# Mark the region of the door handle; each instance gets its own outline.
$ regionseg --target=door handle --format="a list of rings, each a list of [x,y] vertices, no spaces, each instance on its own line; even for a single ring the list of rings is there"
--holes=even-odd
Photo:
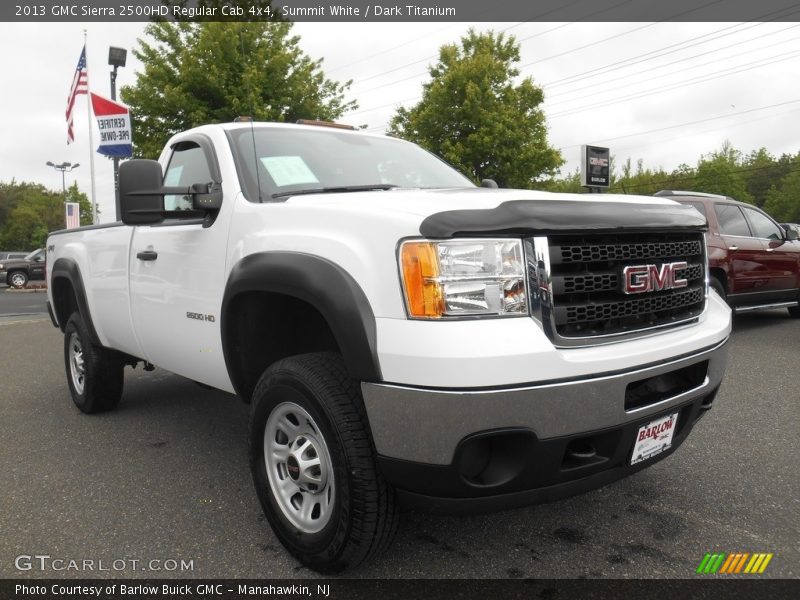
[[[736,251],[740,248],[737,246],[733,245],[729,247],[728,250],[732,251]]]
[[[145,261],[153,261],[157,259],[158,255],[156,251],[151,250],[142,251],[137,253],[136,257],[140,260]]]

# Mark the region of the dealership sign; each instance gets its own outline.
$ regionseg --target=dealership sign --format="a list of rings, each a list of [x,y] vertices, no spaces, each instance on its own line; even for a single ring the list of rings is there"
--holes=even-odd
[[[609,148],[586,145],[581,145],[581,185],[586,187],[595,188],[607,188],[610,184],[610,152]]]

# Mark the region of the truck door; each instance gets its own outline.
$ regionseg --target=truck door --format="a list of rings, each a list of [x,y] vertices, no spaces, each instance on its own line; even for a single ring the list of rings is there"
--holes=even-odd
[[[38,280],[45,279],[46,259],[46,254],[44,250],[40,250],[32,259],[29,268],[29,280]]]
[[[139,342],[147,360],[157,366],[211,386],[232,390],[223,359],[220,332],[220,309],[225,285],[224,274],[228,229],[224,216],[232,207],[224,205],[217,219],[210,227],[203,228],[202,219],[168,219],[155,226],[136,226],[132,239],[130,263],[131,309]],[[163,185],[187,187],[196,183],[220,182],[219,169],[211,141],[203,135],[173,144]],[[191,198],[187,196],[166,196],[165,210],[191,210]],[[229,205],[234,201],[231,197],[225,199]]]

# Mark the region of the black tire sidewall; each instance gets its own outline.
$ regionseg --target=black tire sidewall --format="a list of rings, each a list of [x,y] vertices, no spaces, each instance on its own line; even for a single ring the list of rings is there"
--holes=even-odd
[[[720,280],[716,276],[712,276],[709,280],[709,287],[715,290],[722,300],[727,302],[726,294],[724,286]]]
[[[122,393],[123,383],[123,363],[111,350],[93,344],[90,335],[81,315],[75,311],[70,317],[64,329],[64,356],[66,375],[71,397],[75,405],[84,413],[91,414],[113,410],[118,404]],[[74,386],[71,370],[69,351],[70,340],[73,332],[77,334],[82,348],[84,364],[84,388],[82,393],[78,393]]]
[[[90,363],[87,359],[88,344],[89,344],[88,334],[81,318],[76,314],[72,315],[68,321],[64,331],[64,358],[67,380],[71,396],[73,401],[79,409],[85,412],[87,408],[87,403],[93,375]],[[70,354],[70,341],[73,333],[77,333],[82,349],[84,356],[85,373],[84,382],[84,389],[82,393],[78,393],[74,385],[71,369]]]
[[[350,490],[348,459],[333,423],[333,419],[313,388],[290,371],[283,370],[272,373],[267,381],[257,387],[253,400],[253,410],[251,419],[250,456],[253,478],[257,493],[267,519],[280,540],[300,562],[312,565],[318,564],[322,571],[329,562],[334,562],[346,543],[349,528]],[[287,401],[298,404],[310,414],[319,428],[325,442],[331,460],[335,482],[334,507],[328,523],[320,532],[310,534],[300,532],[287,520],[272,494],[266,468],[263,446],[264,431],[270,414],[280,404]]]

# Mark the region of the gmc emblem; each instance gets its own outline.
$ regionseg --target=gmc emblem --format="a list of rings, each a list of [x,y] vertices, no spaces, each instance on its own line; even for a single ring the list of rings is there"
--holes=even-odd
[[[677,273],[688,268],[688,263],[684,261],[669,263],[664,263],[659,267],[655,264],[627,266],[623,269],[623,290],[625,294],[633,294],[687,287],[689,281],[677,278]]]

